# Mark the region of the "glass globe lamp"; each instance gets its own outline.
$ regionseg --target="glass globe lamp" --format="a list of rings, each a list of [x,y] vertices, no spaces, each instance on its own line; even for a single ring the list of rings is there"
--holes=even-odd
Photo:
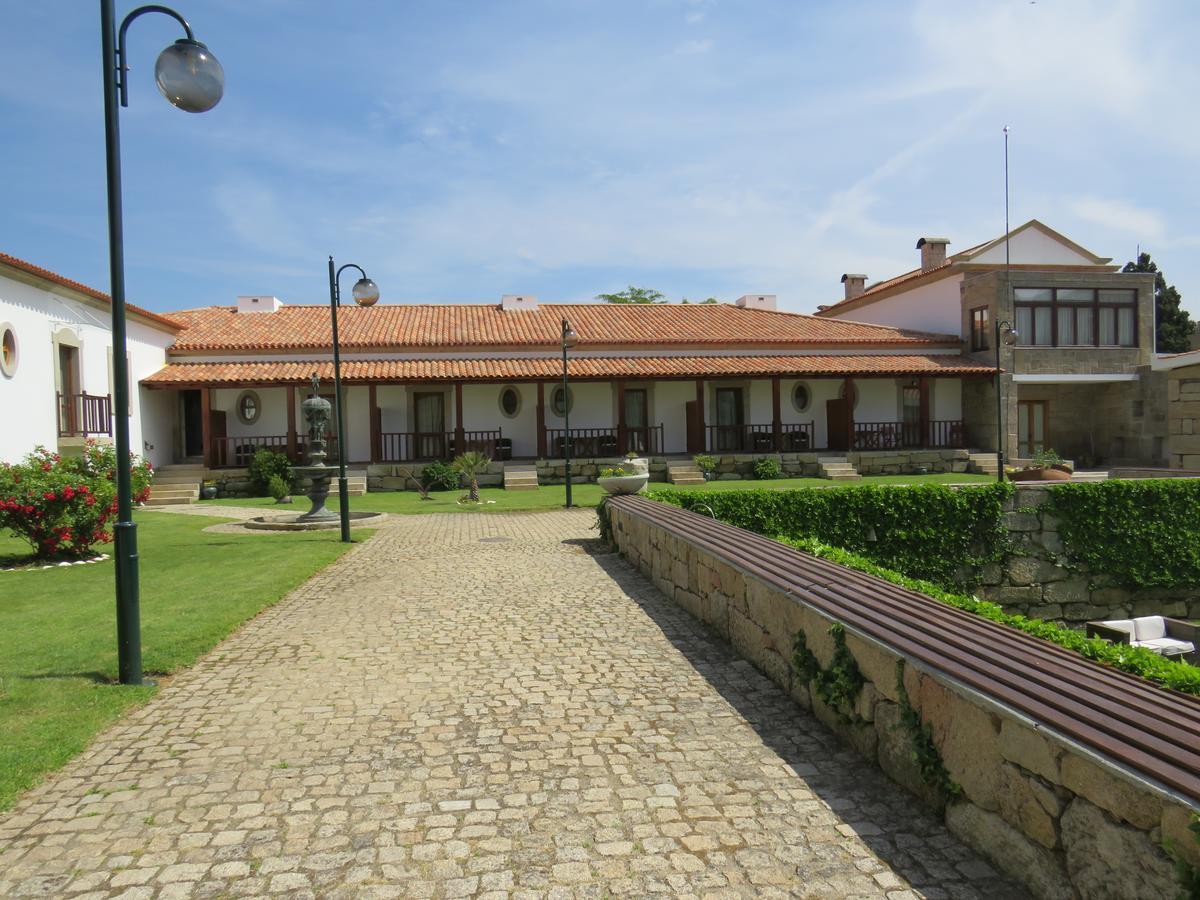
[[[155,65],[155,77],[159,90],[171,104],[187,112],[198,113],[210,110],[222,99],[224,85],[224,73],[221,64],[203,43],[189,39],[180,39],[162,51]]]

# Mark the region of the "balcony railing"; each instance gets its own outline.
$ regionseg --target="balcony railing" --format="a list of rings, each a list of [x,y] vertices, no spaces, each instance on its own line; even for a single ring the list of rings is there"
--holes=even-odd
[[[380,432],[379,462],[400,462],[449,459],[462,452],[475,451],[480,452],[495,460],[510,457],[509,445],[503,440],[502,429],[486,430],[464,430],[463,435],[463,450],[458,449],[456,431],[422,432]]]
[[[288,455],[289,439],[286,435],[264,435],[233,437],[215,437],[211,439],[211,468],[243,468],[248,466],[258,450],[267,449]],[[290,457],[293,463],[299,465],[307,464],[308,460],[306,445],[307,433],[294,435],[295,452]],[[338,460],[338,443],[335,435],[329,433],[326,437],[325,460],[326,465],[335,465]]]
[[[571,453],[574,458],[619,457],[631,452],[642,454],[661,454],[663,445],[663,425],[654,426],[628,426],[624,429],[625,441],[621,441],[621,429],[616,427],[600,428],[570,428]],[[548,428],[546,432],[547,453],[553,458],[564,457],[567,433],[564,429]]]
[[[88,437],[94,435],[112,435],[112,412],[111,397],[107,395],[91,395],[86,393],[68,394],[57,392],[56,397],[58,412],[58,437]]]
[[[965,433],[961,420],[936,420],[928,422],[928,430],[923,439],[920,423],[888,422],[853,422],[852,451],[916,449],[956,449],[965,447]]]
[[[706,426],[706,447],[712,453],[750,453],[801,452],[814,449],[814,422],[781,425],[780,446],[776,448],[774,426],[770,424],[714,425]]]

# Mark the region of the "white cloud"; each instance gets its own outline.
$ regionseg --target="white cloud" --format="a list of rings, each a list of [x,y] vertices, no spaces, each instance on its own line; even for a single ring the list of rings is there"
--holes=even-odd
[[[1158,240],[1167,234],[1167,227],[1162,215],[1155,210],[1142,208],[1129,203],[1118,200],[1090,196],[1076,199],[1070,203],[1070,210],[1079,218],[1118,233],[1132,235],[1144,240]]]

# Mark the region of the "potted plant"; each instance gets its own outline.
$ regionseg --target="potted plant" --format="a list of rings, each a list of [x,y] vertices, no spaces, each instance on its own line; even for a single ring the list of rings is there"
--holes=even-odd
[[[718,464],[718,459],[714,456],[703,454],[698,454],[693,457],[693,462],[703,475],[704,478],[707,482],[713,478]]]
[[[626,467],[606,467],[600,470],[597,482],[601,488],[610,494],[630,494],[637,493],[644,489],[649,480],[649,472],[645,469],[638,471],[631,471]]]
[[[1006,474],[1010,481],[1069,481],[1072,473],[1071,469],[1054,450],[1048,448],[1036,452],[1027,466],[1015,468],[1006,469]]]
[[[649,469],[649,461],[646,457],[641,457],[634,451],[630,451],[625,454],[625,460],[622,468],[627,472],[636,474],[639,473],[647,473]]]
[[[211,480],[203,480],[200,489],[200,498],[207,500],[216,499],[218,492],[217,482]]]

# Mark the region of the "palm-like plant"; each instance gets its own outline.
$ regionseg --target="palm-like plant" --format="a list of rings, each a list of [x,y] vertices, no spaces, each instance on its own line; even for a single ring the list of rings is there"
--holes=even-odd
[[[480,503],[478,479],[479,473],[485,470],[491,461],[490,456],[478,451],[468,451],[456,457],[452,463],[453,468],[467,478],[469,483],[469,502]]]

